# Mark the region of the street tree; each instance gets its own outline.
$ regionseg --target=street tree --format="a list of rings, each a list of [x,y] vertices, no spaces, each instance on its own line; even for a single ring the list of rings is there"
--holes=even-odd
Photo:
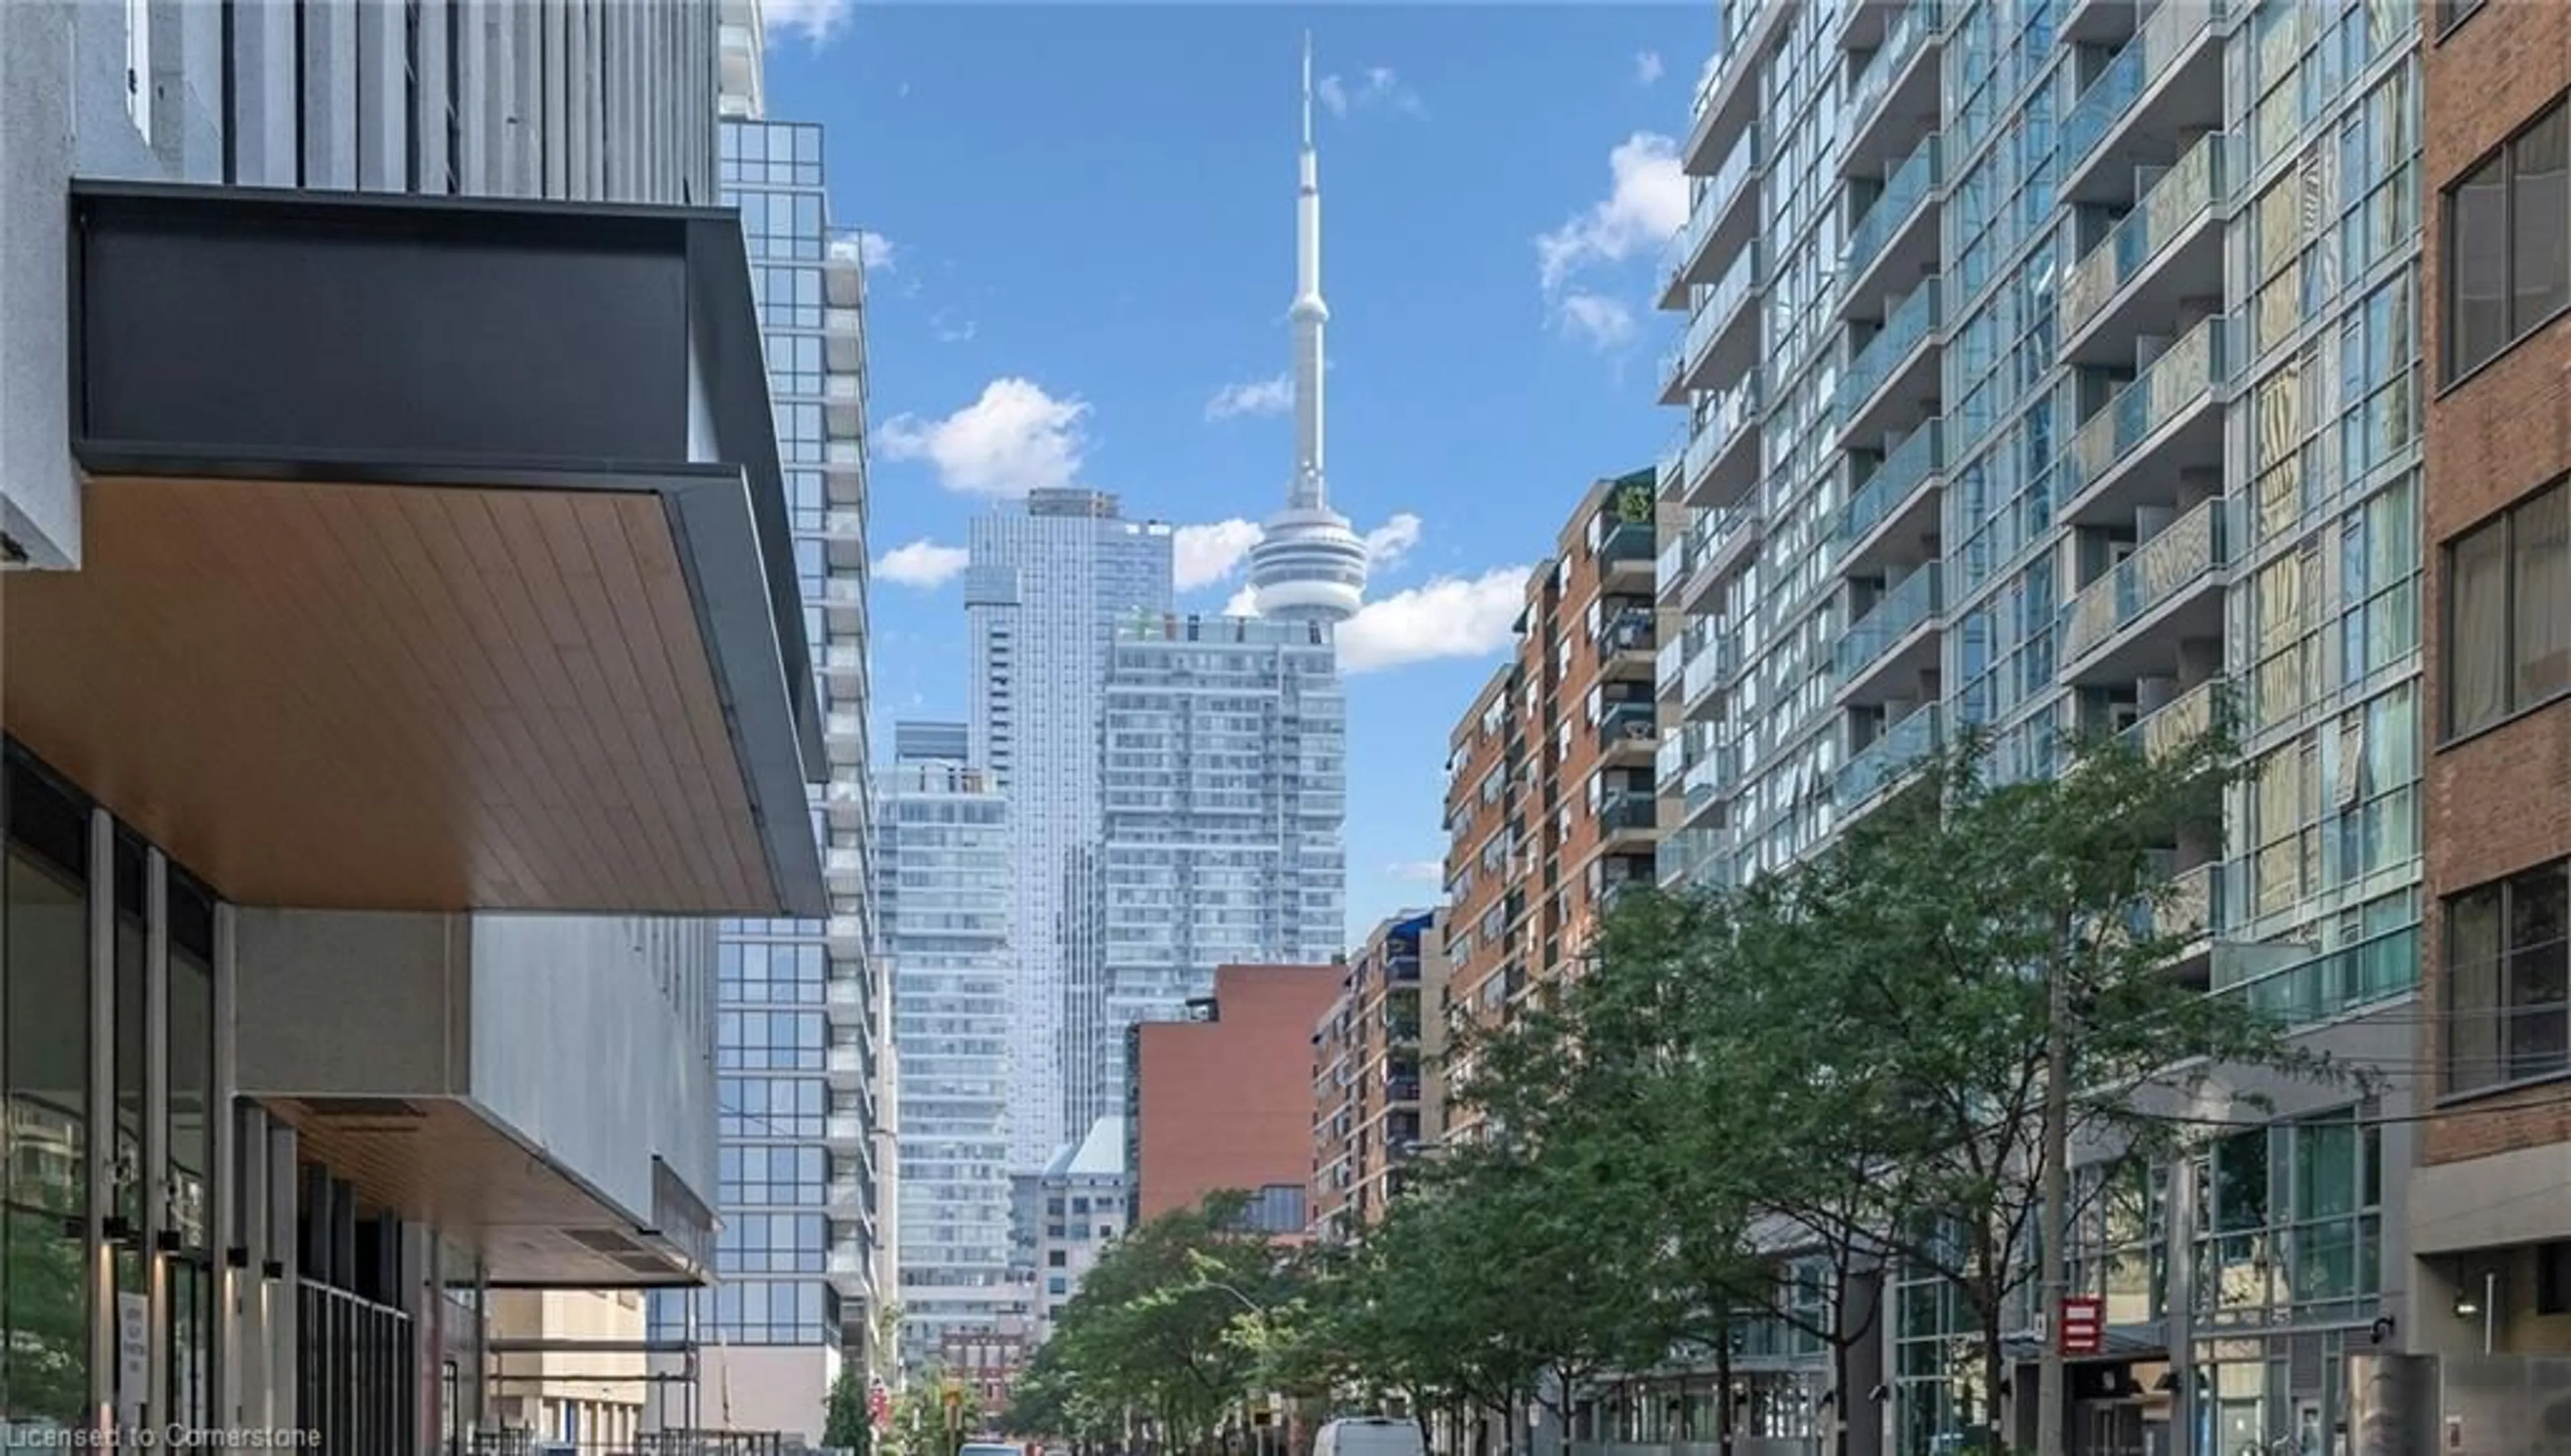
[[[2255,1066],[2308,1076],[2335,1075],[2243,1001],[2171,974],[2200,927],[2169,881],[2168,850],[2218,843],[2232,746],[2219,729],[2150,755],[2123,741],[2079,745],[2060,774],[2003,781],[1976,735],[1918,764],[1915,784],[1848,826],[1828,848],[1768,893],[1794,930],[1789,952],[1770,958],[1769,1014],[1751,1020],[1772,1068],[1800,1072],[1780,1079],[1770,1113],[1782,1131],[1823,1149],[1845,1170],[1874,1169],[1891,1206],[1795,1204],[1794,1216],[1879,1245],[1884,1256],[1950,1284],[1978,1327],[1983,1422],[2000,1445],[2003,1323],[2015,1297],[2036,1277],[2048,1174],[2057,1147],[2086,1149],[2097,1174],[2082,1197],[2119,1186],[2119,1174],[2168,1156],[2180,1128],[2153,1095],[2197,1096],[2217,1068]],[[2057,1137],[2048,1138],[2048,1092],[2058,1063],[2065,1095]]]

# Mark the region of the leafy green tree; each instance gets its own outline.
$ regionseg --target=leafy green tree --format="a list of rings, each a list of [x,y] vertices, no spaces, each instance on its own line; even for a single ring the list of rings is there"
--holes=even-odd
[[[861,1372],[851,1363],[842,1366],[828,1393],[822,1435],[822,1445],[864,1454],[871,1450],[872,1429],[867,1410],[867,1387]]]
[[[1856,1171],[1872,1169],[1892,1196],[1885,1204],[1797,1202],[1796,1218],[1880,1245],[1883,1255],[1948,1282],[1978,1326],[1983,1424],[2000,1440],[2003,1318],[2035,1272],[2046,1167],[2045,1108],[2056,991],[2067,1037],[2068,1145],[2098,1155],[2089,1197],[2170,1151],[2176,1126],[2165,1114],[2171,1099],[2196,1096],[2217,1068],[2255,1066],[2306,1076],[2331,1073],[2246,1004],[2170,974],[2198,927],[2180,923],[2166,853],[2183,845],[2218,845],[2231,745],[2221,730],[2157,755],[2115,741],[2081,746],[2059,776],[2001,782],[1975,736],[1922,763],[1918,783],[1849,826],[1833,845],[1772,892],[1771,906],[1794,932],[1788,953],[1764,958],[1770,1014],[1747,1018],[1782,1077],[1771,1103],[1779,1125]]]

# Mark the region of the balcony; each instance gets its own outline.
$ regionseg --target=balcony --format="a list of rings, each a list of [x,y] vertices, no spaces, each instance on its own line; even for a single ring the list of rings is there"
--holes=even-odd
[[[833,1087],[850,1087],[861,1085],[869,1074],[868,1060],[859,1046],[848,1044],[833,1044],[826,1050],[824,1071],[828,1081]]]
[[[865,1143],[867,1138],[864,1120],[852,1114],[833,1114],[824,1119],[824,1142],[838,1148],[849,1148]]]
[[[2082,589],[2062,611],[2057,656],[2065,683],[2081,686],[2118,685],[2170,670],[2181,642],[2222,637],[2223,621],[2219,583],[2227,557],[2225,498],[2209,499],[2142,544],[2129,557]],[[2136,630],[2148,623],[2155,625],[2150,634]]]
[[[864,235],[856,230],[837,230],[830,235],[825,245],[824,260],[825,306],[856,308],[862,305],[864,294]]]
[[[1880,730],[1869,742],[1855,749],[1839,773],[1835,785],[1836,801],[1843,814],[1852,814],[1906,778],[1920,761],[1936,751],[1942,743],[1940,709],[1928,704]]]
[[[1656,786],[1664,790],[1671,788],[1686,768],[1691,756],[1691,745],[1686,736],[1687,725],[1661,739],[1655,751],[1654,772]]]
[[[2225,682],[2220,678],[2208,680],[2148,714],[2120,735],[2122,740],[2152,759],[2164,758],[2187,747],[2212,729],[2216,722],[2215,710]]]
[[[2170,480],[2195,469],[2218,481],[2223,460],[2222,411],[2213,407],[2220,389],[2228,382],[2232,339],[2228,318],[2208,316],[2167,347],[2076,430],[2068,449],[2060,521],[2075,526],[2113,525],[2166,494]]]
[[[1750,306],[1763,277],[1760,243],[1754,239],[1742,248],[1694,312],[1679,350],[1665,362],[1663,404],[1681,405],[1691,392],[1713,388],[1717,380],[1736,377],[1757,362],[1757,308]]]
[[[1729,684],[1740,670],[1739,638],[1736,632],[1715,632],[1686,666],[1683,678],[1682,706],[1689,720],[1700,721],[1714,716],[1716,702],[1715,690]]]
[[[1701,544],[1694,554],[1692,569],[1679,599],[1682,610],[1694,612],[1718,584],[1750,557],[1751,549],[1764,535],[1764,513],[1754,504],[1704,513],[1692,534]]]
[[[1664,270],[1666,281],[1659,303],[1663,309],[1685,309],[1691,287],[1713,282],[1713,259],[1733,254],[1755,230],[1757,207],[1742,205],[1756,196],[1752,182],[1763,161],[1760,128],[1755,120],[1737,135],[1732,147],[1702,187],[1696,191],[1688,224],[1673,241]]]
[[[853,435],[863,431],[866,406],[864,375],[861,371],[832,372],[825,375],[823,382],[824,421],[827,430],[833,435]]]
[[[2229,134],[2210,133],[2156,179],[2136,206],[2073,268],[2061,284],[2059,311],[2063,361],[2083,365],[2110,363],[2126,353],[2133,330],[2172,317],[2190,299],[2223,295],[2222,230],[2215,225],[2218,202],[2224,197],[2232,153]]]
[[[1618,700],[1607,703],[1602,709],[1597,728],[1599,745],[1602,753],[1612,753],[1622,749],[1656,744],[1658,736],[1656,704],[1647,700]]]
[[[1919,697],[1923,675],[1934,675],[1937,663],[1936,624],[1942,611],[1941,571],[1933,562],[1915,569],[1886,591],[1839,637],[1834,662],[1840,704],[1854,706]]]
[[[1886,179],[1880,192],[1850,232],[1840,260],[1841,312],[1885,290],[1905,287],[1934,268],[1937,253],[1936,199],[1941,180],[1939,135],[1930,133]]]
[[[1685,582],[1690,568],[1688,531],[1675,532],[1661,547],[1655,562],[1654,593],[1656,600],[1669,603],[1677,591]]]
[[[1930,275],[1889,309],[1881,325],[1853,354],[1840,380],[1838,401],[1843,440],[1868,442],[1909,425],[1924,412],[1932,412],[1940,390],[1934,335],[1942,323],[1941,280]]]
[[[1615,839],[1638,833],[1647,834],[1657,831],[1659,800],[1653,793],[1631,790],[1610,792],[1601,801],[1596,811],[1597,829],[1602,840]]]
[[[1848,88],[1844,110],[1847,140],[1842,149],[1842,167],[1862,171],[1900,156],[1913,140],[1934,127],[1938,106],[1939,70],[1936,54],[1942,11],[1933,0],[1914,0],[1891,16],[1862,74]],[[1849,5],[1847,9],[1883,14],[1889,7],[1878,3]],[[1851,20],[1851,31],[1870,17],[1859,16]]]
[[[862,370],[865,359],[865,345],[862,309],[855,307],[824,307],[822,321],[824,368],[834,373],[852,374]]]
[[[1760,465],[1758,441],[1763,419],[1763,374],[1754,366],[1723,390],[1700,400],[1693,415],[1694,431],[1683,457],[1683,502],[1696,507],[1718,507],[1738,501],[1756,484]]]
[[[2294,1027],[2306,1026],[2413,994],[2419,983],[2419,926],[2407,926],[2281,967],[2268,968],[2259,960],[2244,959],[2260,970],[2230,981],[2223,976],[2222,957],[2217,957],[2215,981],[2219,992],[2241,997],[2255,1009]]]
[[[1657,544],[1655,527],[1651,521],[1621,521],[1604,533],[1595,555],[1604,590],[1648,593],[1651,589],[1651,572],[1655,563]]]
[[[2060,199],[2069,202],[2097,202],[2129,197],[2131,168],[2171,163],[2194,135],[2221,127],[2224,117],[2222,46],[2213,43],[2214,28],[2226,8],[2219,0],[2161,0],[2131,39],[2080,96],[2062,126],[2059,143]]]
[[[1731,29],[1722,39],[1719,62],[1697,89],[1692,101],[1691,126],[1682,164],[1691,175],[1712,171],[1714,153],[1739,129],[1754,124],[1757,88],[1744,83],[1750,68],[1748,58],[1767,49],[1785,12],[1798,8],[1775,0],[1741,0],[1726,12]]]
[[[861,750],[867,739],[867,725],[862,715],[852,712],[832,712],[825,715],[823,727],[825,747],[834,766],[852,766],[862,761]]]
[[[832,707],[848,707],[860,699],[866,686],[868,665],[864,648],[852,644],[832,643],[820,649],[818,655],[824,678],[824,684]]]
[[[1597,649],[1601,658],[1613,658],[1631,654],[1641,654],[1647,658],[1656,651],[1656,617],[1652,609],[1638,605],[1609,612],[1602,621],[1597,636]]]
[[[864,506],[867,458],[865,446],[861,437],[834,439],[824,441],[821,462],[828,506],[836,507]]]
[[[1939,528],[1939,490],[1943,467],[1941,420],[1931,417],[1893,447],[1855,489],[1841,513],[1836,532],[1841,576],[1876,575],[1886,564],[1886,553],[1914,552],[1937,537]]]

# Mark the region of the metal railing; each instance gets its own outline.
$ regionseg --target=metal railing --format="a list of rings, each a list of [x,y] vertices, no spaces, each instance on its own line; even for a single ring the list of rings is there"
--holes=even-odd
[[[1836,784],[1837,802],[1843,807],[1862,803],[1902,776],[1920,760],[1937,749],[1942,740],[1939,711],[1935,705],[1926,705],[1883,728],[1872,741],[1852,754],[1839,773]]]
[[[2214,727],[2214,710],[2223,681],[2214,678],[2146,715],[2120,736],[2148,757],[2161,758],[2186,747]]]

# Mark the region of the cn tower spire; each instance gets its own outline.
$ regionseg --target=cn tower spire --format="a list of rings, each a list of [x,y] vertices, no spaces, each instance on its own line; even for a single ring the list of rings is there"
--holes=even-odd
[[[1300,83],[1300,138],[1296,208],[1296,283],[1288,314],[1291,330],[1296,455],[1284,509],[1268,520],[1250,561],[1255,610],[1264,617],[1337,623],[1359,611],[1367,578],[1367,551],[1345,518],[1330,510],[1324,476],[1323,329],[1329,313],[1321,292],[1321,228],[1313,102],[1312,42],[1308,31],[1303,38]]]
[[[1292,328],[1295,395],[1296,458],[1288,505],[1313,510],[1325,507],[1323,381],[1323,327],[1329,314],[1321,292],[1321,220],[1313,114],[1312,47],[1308,31],[1302,48],[1301,135],[1297,205],[1297,285],[1289,316]]]

